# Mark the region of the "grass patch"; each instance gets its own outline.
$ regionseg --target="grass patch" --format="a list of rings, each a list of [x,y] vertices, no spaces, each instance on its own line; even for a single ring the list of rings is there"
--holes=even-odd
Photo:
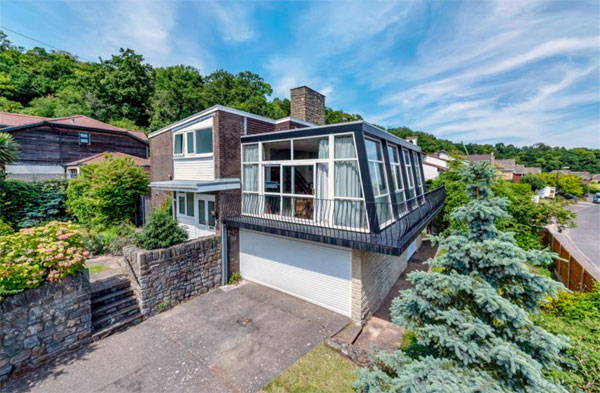
[[[99,273],[107,269],[107,267],[103,265],[90,265],[88,266],[87,266],[89,273],[90,274],[94,274]]]
[[[356,378],[355,371],[359,368],[355,364],[332,349],[327,347],[325,343],[321,343],[277,377],[266,385],[263,389],[265,393],[310,393],[314,392],[327,393],[355,393],[352,385]]]

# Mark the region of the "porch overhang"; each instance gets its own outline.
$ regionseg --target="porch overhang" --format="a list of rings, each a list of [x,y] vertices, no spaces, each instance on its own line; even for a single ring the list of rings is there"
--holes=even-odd
[[[221,191],[239,189],[241,184],[239,179],[216,179],[212,181],[184,180],[175,180],[151,182],[150,186],[153,190],[164,191],[175,191],[188,192],[201,193]]]

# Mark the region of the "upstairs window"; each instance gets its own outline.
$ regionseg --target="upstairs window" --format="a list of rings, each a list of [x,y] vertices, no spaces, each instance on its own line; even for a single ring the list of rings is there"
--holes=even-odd
[[[195,153],[198,154],[206,154],[213,153],[213,131],[212,127],[207,129],[201,129],[195,131],[195,148],[196,146]]]
[[[402,149],[403,152],[404,162],[407,174],[407,180],[408,194],[409,198],[408,200],[409,206],[414,207],[417,203],[416,199],[415,184],[411,155],[409,153],[407,149]]]
[[[403,179],[398,147],[392,145],[388,145],[388,154],[390,162],[390,167],[392,175],[393,190],[396,198],[398,216],[402,215],[402,214],[406,209],[405,197],[404,192],[404,183]]]
[[[293,160],[312,159],[327,159],[329,156],[329,142],[327,137],[323,138],[317,138],[301,139],[297,139],[293,141]]]
[[[85,132],[79,132],[79,144],[84,144],[88,145],[91,144],[91,138],[89,133]]]
[[[291,143],[290,139],[285,141],[282,141],[263,143],[263,161],[272,161],[291,160]]]
[[[358,164],[353,135],[336,135],[334,139],[334,208],[333,217],[334,225],[343,227],[354,228],[367,228],[366,211],[363,199],[362,188]]]
[[[381,145],[379,141],[369,139],[365,139],[366,145],[367,157],[369,164],[369,170],[376,208],[378,218],[380,226],[382,226],[389,222],[392,218],[389,194]]]
[[[192,132],[188,132],[187,134],[186,132],[186,137],[187,153],[190,154],[194,154],[194,133]]]
[[[176,134],[174,137],[174,149],[173,151],[174,155],[179,155],[183,154],[183,134]]]

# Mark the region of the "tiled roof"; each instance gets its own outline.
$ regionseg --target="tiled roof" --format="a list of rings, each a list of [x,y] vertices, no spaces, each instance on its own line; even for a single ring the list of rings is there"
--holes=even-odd
[[[502,170],[510,171],[515,169],[516,167],[515,159],[496,159],[494,162],[496,166],[497,166]]]
[[[4,112],[0,112],[0,127],[12,127],[38,123],[45,121],[56,124],[67,124],[85,127],[126,132],[146,142],[147,138],[143,131],[129,130],[117,127],[100,121],[83,115],[77,115],[59,118],[52,118]]]
[[[473,162],[482,161],[492,162],[493,160],[493,154],[476,154],[474,155],[470,155],[469,154],[468,159]]]
[[[114,157],[129,157],[134,161],[136,165],[141,166],[150,166],[150,160],[127,154],[119,152],[105,152],[94,155],[81,159],[66,164],[66,166],[74,166],[87,165],[95,163],[99,163],[103,161],[107,158],[106,155],[111,155]]]

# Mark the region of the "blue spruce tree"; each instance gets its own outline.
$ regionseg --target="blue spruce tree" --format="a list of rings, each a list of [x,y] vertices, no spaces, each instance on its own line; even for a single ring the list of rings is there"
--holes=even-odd
[[[495,175],[495,169],[485,163],[477,163],[462,171],[470,201],[453,212],[453,218],[466,222],[467,231],[454,233],[444,239],[436,239],[445,253],[436,259],[428,261],[432,266],[432,272],[413,272],[408,276],[413,285],[411,289],[403,291],[393,302],[391,310],[393,322],[407,327],[415,332],[418,344],[427,351],[412,357],[401,351],[390,354],[378,354],[375,368],[360,370],[355,387],[364,392],[447,393],[470,392],[566,393],[565,389],[544,378],[543,371],[560,367],[563,352],[567,347],[566,341],[535,325],[529,317],[530,313],[538,311],[538,302],[545,296],[554,296],[563,285],[530,272],[526,262],[537,264],[551,262],[553,255],[546,251],[526,251],[518,247],[512,233],[500,232],[495,225],[498,219],[510,217],[506,211],[506,200],[493,196],[490,186]]]

